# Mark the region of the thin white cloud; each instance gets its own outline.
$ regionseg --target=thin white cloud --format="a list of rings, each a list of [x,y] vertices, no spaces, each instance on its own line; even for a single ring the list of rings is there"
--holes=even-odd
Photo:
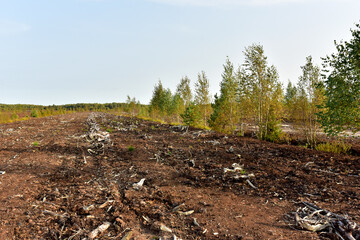
[[[4,36],[20,34],[26,32],[30,30],[31,28],[29,25],[12,21],[4,20],[0,20],[0,35]]]
[[[290,3],[313,2],[314,0],[147,0],[148,1],[161,3],[175,5],[182,5],[187,6],[185,5],[194,6],[205,6],[209,7],[230,6],[260,6],[273,5],[285,3]],[[325,0],[316,0],[314,1],[327,1]],[[331,1],[335,1],[337,0],[333,0]]]

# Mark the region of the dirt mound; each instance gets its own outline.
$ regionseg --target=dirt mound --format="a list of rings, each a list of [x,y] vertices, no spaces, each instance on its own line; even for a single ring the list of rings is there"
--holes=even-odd
[[[0,239],[187,239],[321,239],[323,235],[292,229],[284,219],[285,214],[296,209],[296,202],[307,201],[340,214],[348,214],[351,219],[360,222],[360,157],[324,153],[299,147],[274,144],[249,138],[222,135],[214,132],[198,130],[103,114],[93,115],[95,127],[91,128],[88,113],[78,113],[58,116],[0,125],[0,171],[4,172],[0,177]]]

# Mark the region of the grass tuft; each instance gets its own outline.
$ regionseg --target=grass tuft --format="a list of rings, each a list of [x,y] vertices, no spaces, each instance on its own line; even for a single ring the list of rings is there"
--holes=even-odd
[[[343,142],[325,142],[327,143],[322,143],[317,145],[315,148],[316,150],[333,153],[348,153],[351,148],[351,145]]]

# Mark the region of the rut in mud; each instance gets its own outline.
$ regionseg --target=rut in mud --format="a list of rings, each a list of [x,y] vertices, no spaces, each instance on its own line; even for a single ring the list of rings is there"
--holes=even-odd
[[[297,202],[306,201],[340,214],[348,214],[350,219],[360,222],[360,157],[324,153],[299,147],[275,144],[244,137],[227,136],[213,132],[159,124],[152,122],[105,114],[96,114],[95,119],[102,137],[108,133],[109,142],[97,138],[95,142],[87,135],[89,128],[87,121],[90,113],[77,113],[68,115],[58,116],[0,125],[0,171],[6,172],[0,176],[0,239],[151,239],[156,238],[171,239],[175,238],[188,239],[323,239],[325,235],[292,229],[284,218],[285,214],[297,208]]]

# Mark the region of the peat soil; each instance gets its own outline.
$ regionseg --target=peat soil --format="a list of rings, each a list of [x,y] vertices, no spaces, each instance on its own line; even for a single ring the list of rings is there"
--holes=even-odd
[[[0,125],[0,239],[194,239],[327,239],[325,235],[296,229],[285,220],[285,215],[297,209],[299,202],[306,201],[338,214],[346,215],[355,222],[360,222],[360,157],[325,153],[300,147],[276,144],[245,137],[228,136],[213,132],[167,125],[101,113],[96,119],[102,130],[109,132],[111,143],[106,144],[104,151],[96,154],[83,136],[89,130],[86,121],[90,113],[75,113]]]

